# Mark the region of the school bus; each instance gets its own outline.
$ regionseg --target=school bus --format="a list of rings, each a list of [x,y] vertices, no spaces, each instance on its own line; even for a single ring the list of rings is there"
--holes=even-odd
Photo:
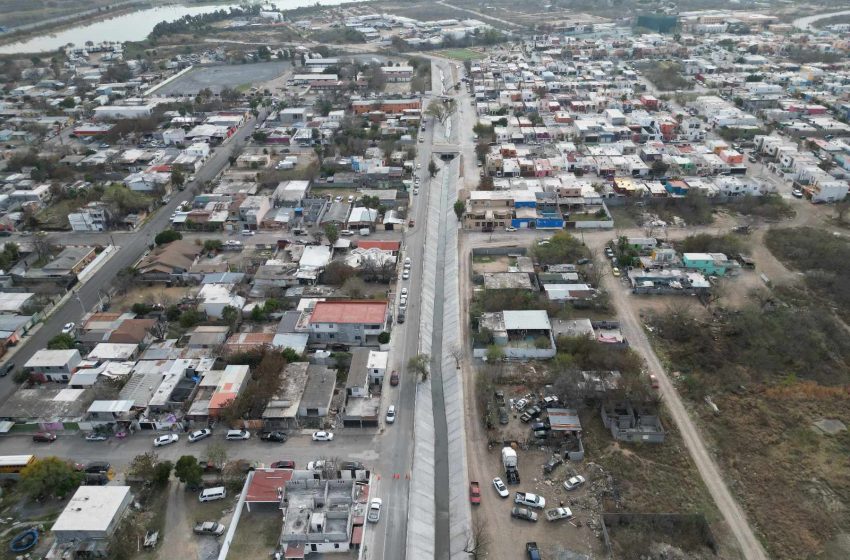
[[[10,455],[6,456],[0,456],[0,479],[15,479],[19,477],[22,470],[26,467],[34,463],[36,459],[34,455]]]

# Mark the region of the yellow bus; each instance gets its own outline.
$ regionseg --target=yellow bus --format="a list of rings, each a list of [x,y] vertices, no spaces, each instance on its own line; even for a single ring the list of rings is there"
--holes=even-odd
[[[23,469],[35,462],[35,455],[10,455],[8,456],[0,456],[0,479],[18,478]]]

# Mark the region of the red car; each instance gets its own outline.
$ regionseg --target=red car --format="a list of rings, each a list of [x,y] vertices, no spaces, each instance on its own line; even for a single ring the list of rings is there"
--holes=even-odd
[[[47,443],[55,441],[58,437],[54,434],[49,432],[36,432],[32,438],[34,442],[45,442]]]
[[[415,226],[415,220],[411,219],[412,220],[409,220],[408,225],[411,229],[412,228]]]
[[[291,460],[284,460],[271,463],[270,468],[277,468],[296,469],[295,462]]]
[[[397,371],[393,370],[390,377],[390,384],[393,386],[397,386],[399,383],[399,375]]]
[[[470,502],[474,505],[480,505],[481,501],[481,496],[479,483],[476,481],[470,481]]]

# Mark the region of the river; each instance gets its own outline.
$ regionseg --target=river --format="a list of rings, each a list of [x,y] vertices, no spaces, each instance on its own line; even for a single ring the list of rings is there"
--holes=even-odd
[[[0,54],[10,54],[53,51],[70,43],[82,47],[88,40],[97,43],[108,41],[140,41],[148,36],[156,24],[162,21],[174,21],[186,15],[197,15],[237,6],[239,4],[217,4],[213,5],[191,6],[179,5],[150,8],[110,18],[68,28],[52,34],[41,34],[22,41],[0,46]],[[276,0],[275,4],[279,10],[292,9],[316,4],[316,0]],[[338,5],[347,0],[321,0],[321,5]]]

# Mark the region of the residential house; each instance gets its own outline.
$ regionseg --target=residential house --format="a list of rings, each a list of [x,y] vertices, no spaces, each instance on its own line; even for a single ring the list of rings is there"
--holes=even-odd
[[[310,338],[311,342],[323,344],[335,344],[364,345],[368,343],[375,344],[380,333],[386,330],[388,318],[388,305],[387,301],[361,300],[342,300],[340,301],[323,301],[317,302],[309,319]]]
[[[483,313],[479,321],[479,331],[489,331],[493,337],[493,344],[501,347],[506,358],[527,359],[542,359],[554,357],[556,351],[554,338],[550,322],[546,310],[508,310],[499,312]],[[476,348],[473,353],[477,357],[485,357],[487,348]]]
[[[38,351],[24,364],[24,368],[30,373],[30,377],[33,381],[40,382],[50,381],[59,382],[67,382],[77,369],[82,360],[79,350],[53,350],[43,349]]]

